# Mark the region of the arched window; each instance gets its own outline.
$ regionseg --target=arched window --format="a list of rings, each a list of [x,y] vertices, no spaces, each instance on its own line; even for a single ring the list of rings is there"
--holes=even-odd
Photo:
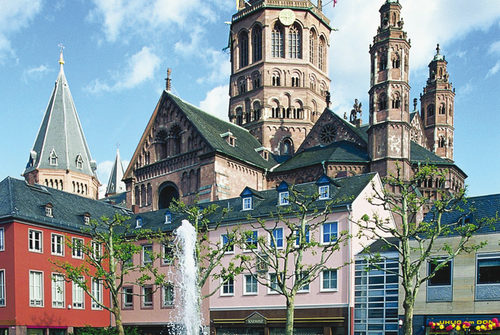
[[[142,207],[146,206],[147,201],[146,200],[146,188],[144,184],[142,185],[141,186],[141,199],[140,206]]]
[[[258,25],[256,25],[252,30],[252,43],[253,63],[262,59],[262,28]]]
[[[247,123],[251,122],[251,108],[250,99],[247,98],[245,101],[245,123]]]
[[[152,187],[150,183],[148,183],[147,186],[147,204],[148,206],[151,205],[152,201]]]
[[[316,79],[315,76],[310,76],[310,86],[311,90],[316,91],[317,87]]]
[[[274,72],[272,76],[272,86],[281,86],[280,78],[280,74],[278,72]]]
[[[260,72],[257,71],[252,74],[252,81],[253,89],[259,88],[261,85],[261,76]]]
[[[384,50],[379,53],[379,71],[381,71],[386,70],[387,66],[387,55],[385,50]]]
[[[400,98],[398,94],[396,94],[392,100],[392,108],[396,109],[399,108],[400,108],[401,103]]]
[[[400,59],[399,54],[396,53],[393,57],[392,62],[392,67],[395,68],[400,68]]]
[[[277,101],[273,101],[272,106],[272,118],[279,118],[280,116],[279,102]]]
[[[261,105],[259,101],[254,101],[253,104],[253,120],[259,120],[261,117]]]
[[[243,111],[241,107],[238,107],[236,110],[236,124],[241,126],[243,123]]]
[[[318,50],[318,67],[321,69],[319,70],[325,71],[325,56],[326,44],[325,40],[323,36],[320,37],[320,38]]]
[[[158,208],[161,209],[168,208],[173,199],[179,199],[179,193],[177,187],[173,184],[169,182],[166,183],[160,186],[159,191],[158,204]]]
[[[427,116],[430,117],[434,116],[435,112],[435,106],[434,104],[430,104],[427,108]]]
[[[179,126],[175,125],[171,130],[170,133],[170,137],[172,145],[172,155],[176,155],[181,153],[181,149],[182,139],[181,130]]]
[[[293,153],[293,142],[290,138],[286,138],[282,141],[281,148],[281,155],[292,155]]]
[[[244,77],[240,77],[239,79],[238,77],[238,93],[241,94],[245,93],[247,90],[246,79]]]
[[[316,60],[315,58],[316,50],[316,45],[317,41],[316,40],[317,38],[315,30],[311,30],[310,32],[309,47],[309,59],[310,63],[315,64]]]
[[[300,77],[298,73],[294,73],[293,75],[292,73],[291,81],[292,87],[298,87],[302,86],[300,84]]]
[[[302,58],[302,42],[301,27],[296,24],[295,24],[289,28],[288,33],[289,31],[288,38],[288,49],[289,53],[288,57],[291,58],[298,58],[298,59]]]
[[[443,115],[446,114],[446,109],[444,104],[441,104],[439,108],[439,114]]]
[[[444,136],[440,136],[438,142],[438,146],[439,148],[443,148],[446,147],[446,140]]]
[[[378,101],[379,111],[387,109],[387,97],[385,93],[383,93],[379,95]]]
[[[282,26],[277,22],[276,22],[272,31],[272,39],[271,43],[272,51],[272,57],[280,58],[284,58],[284,30]]]
[[[248,65],[249,58],[248,57],[248,33],[245,31],[240,33],[239,40],[239,48],[240,64],[240,68],[244,67]]]

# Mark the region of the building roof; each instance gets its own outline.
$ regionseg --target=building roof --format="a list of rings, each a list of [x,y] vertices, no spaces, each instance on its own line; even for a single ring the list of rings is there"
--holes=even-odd
[[[92,159],[80,122],[64,72],[62,54],[59,62],[60,64],[60,70],[44,116],[31,152],[29,158],[24,174],[36,169],[45,169],[68,170],[74,171],[95,177],[96,163]],[[56,157],[56,159],[51,161],[51,157]]]
[[[115,160],[111,171],[106,190],[106,196],[124,192],[126,191],[125,183],[122,181],[124,172],[122,164],[120,157],[119,149],[117,147],[116,153]]]
[[[268,169],[277,164],[272,155],[268,155],[268,160],[266,160],[255,150],[262,147],[261,143],[246,129],[237,125],[222,120],[196,107],[174,95],[168,91],[164,91],[164,95],[171,99],[185,114],[186,116],[193,124],[200,133],[207,141],[213,150],[227,156],[235,158],[261,168]],[[230,132],[236,138],[234,146],[229,145],[225,139],[220,135]]]
[[[78,232],[82,232],[82,228],[85,227],[84,220],[84,216],[88,214],[91,218],[100,219],[102,216],[111,217],[117,212],[127,216],[131,214],[129,210],[103,202],[83,197],[70,193],[39,185],[29,185],[24,181],[8,177],[0,182],[0,223],[8,221],[16,220],[42,224],[46,226]],[[49,204],[52,206],[53,216],[49,217],[45,215],[45,207]]]

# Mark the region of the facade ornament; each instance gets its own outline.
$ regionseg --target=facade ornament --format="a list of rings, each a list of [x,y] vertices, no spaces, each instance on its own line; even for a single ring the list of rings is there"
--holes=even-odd
[[[355,98],[355,102],[351,111],[350,116],[350,120],[348,120],[352,123],[355,123],[358,118],[357,115],[359,112],[359,119],[361,119],[362,111],[361,107],[362,107],[361,101],[360,103],[357,98],[356,100]]]

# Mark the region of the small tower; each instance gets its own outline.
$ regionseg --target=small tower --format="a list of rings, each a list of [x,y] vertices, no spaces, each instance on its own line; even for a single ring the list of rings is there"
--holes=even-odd
[[[292,154],[300,145],[319,116],[327,106],[326,97],[330,87],[330,80],[328,76],[328,49],[331,29],[328,18],[321,12],[320,8],[308,0],[293,0],[280,3],[273,0],[250,0],[239,3],[237,14],[233,14],[230,32],[231,72],[229,93],[230,97],[228,114],[230,122],[237,124],[247,129],[267,148],[276,154]]]
[[[122,164],[120,157],[119,149],[117,147],[115,161],[112,168],[107,186],[105,196],[106,197],[125,192],[126,190],[125,183],[122,181],[124,172]]]
[[[59,63],[60,69],[54,88],[32,149],[30,153],[28,162],[23,175],[29,184],[39,184],[94,199],[98,199],[98,188],[100,184],[96,175],[96,162],[92,160],[64,72],[64,60],[61,46]]]
[[[440,54],[440,48],[438,43],[436,50],[436,54],[429,65],[429,78],[421,96],[421,117],[423,121],[425,134],[429,149],[441,157],[453,161],[454,114],[454,101],[455,93],[451,82],[449,82],[449,75],[447,71],[447,62],[444,55]]]
[[[409,98],[409,58],[410,44],[406,33],[403,29],[403,20],[400,15],[402,8],[398,0],[386,0],[380,9],[380,25],[374,38],[373,43],[370,47],[371,65],[371,72],[369,96],[369,118],[370,126],[368,130],[369,142],[369,153],[372,160],[371,170],[379,172],[383,176],[395,171],[396,163],[402,168],[404,176],[408,177],[410,173],[410,121]]]

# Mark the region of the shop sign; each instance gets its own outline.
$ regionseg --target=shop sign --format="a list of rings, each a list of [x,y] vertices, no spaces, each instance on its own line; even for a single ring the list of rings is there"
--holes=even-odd
[[[500,328],[499,318],[492,315],[490,316],[469,316],[466,315],[462,316],[443,316],[427,317],[427,324],[432,330],[441,331],[445,330],[449,332],[454,331],[461,331],[459,330],[467,331],[471,330],[480,332],[483,331],[490,331],[494,329]]]
[[[267,320],[266,319],[264,316],[257,312],[253,312],[245,321],[245,323],[249,325],[265,325]]]

